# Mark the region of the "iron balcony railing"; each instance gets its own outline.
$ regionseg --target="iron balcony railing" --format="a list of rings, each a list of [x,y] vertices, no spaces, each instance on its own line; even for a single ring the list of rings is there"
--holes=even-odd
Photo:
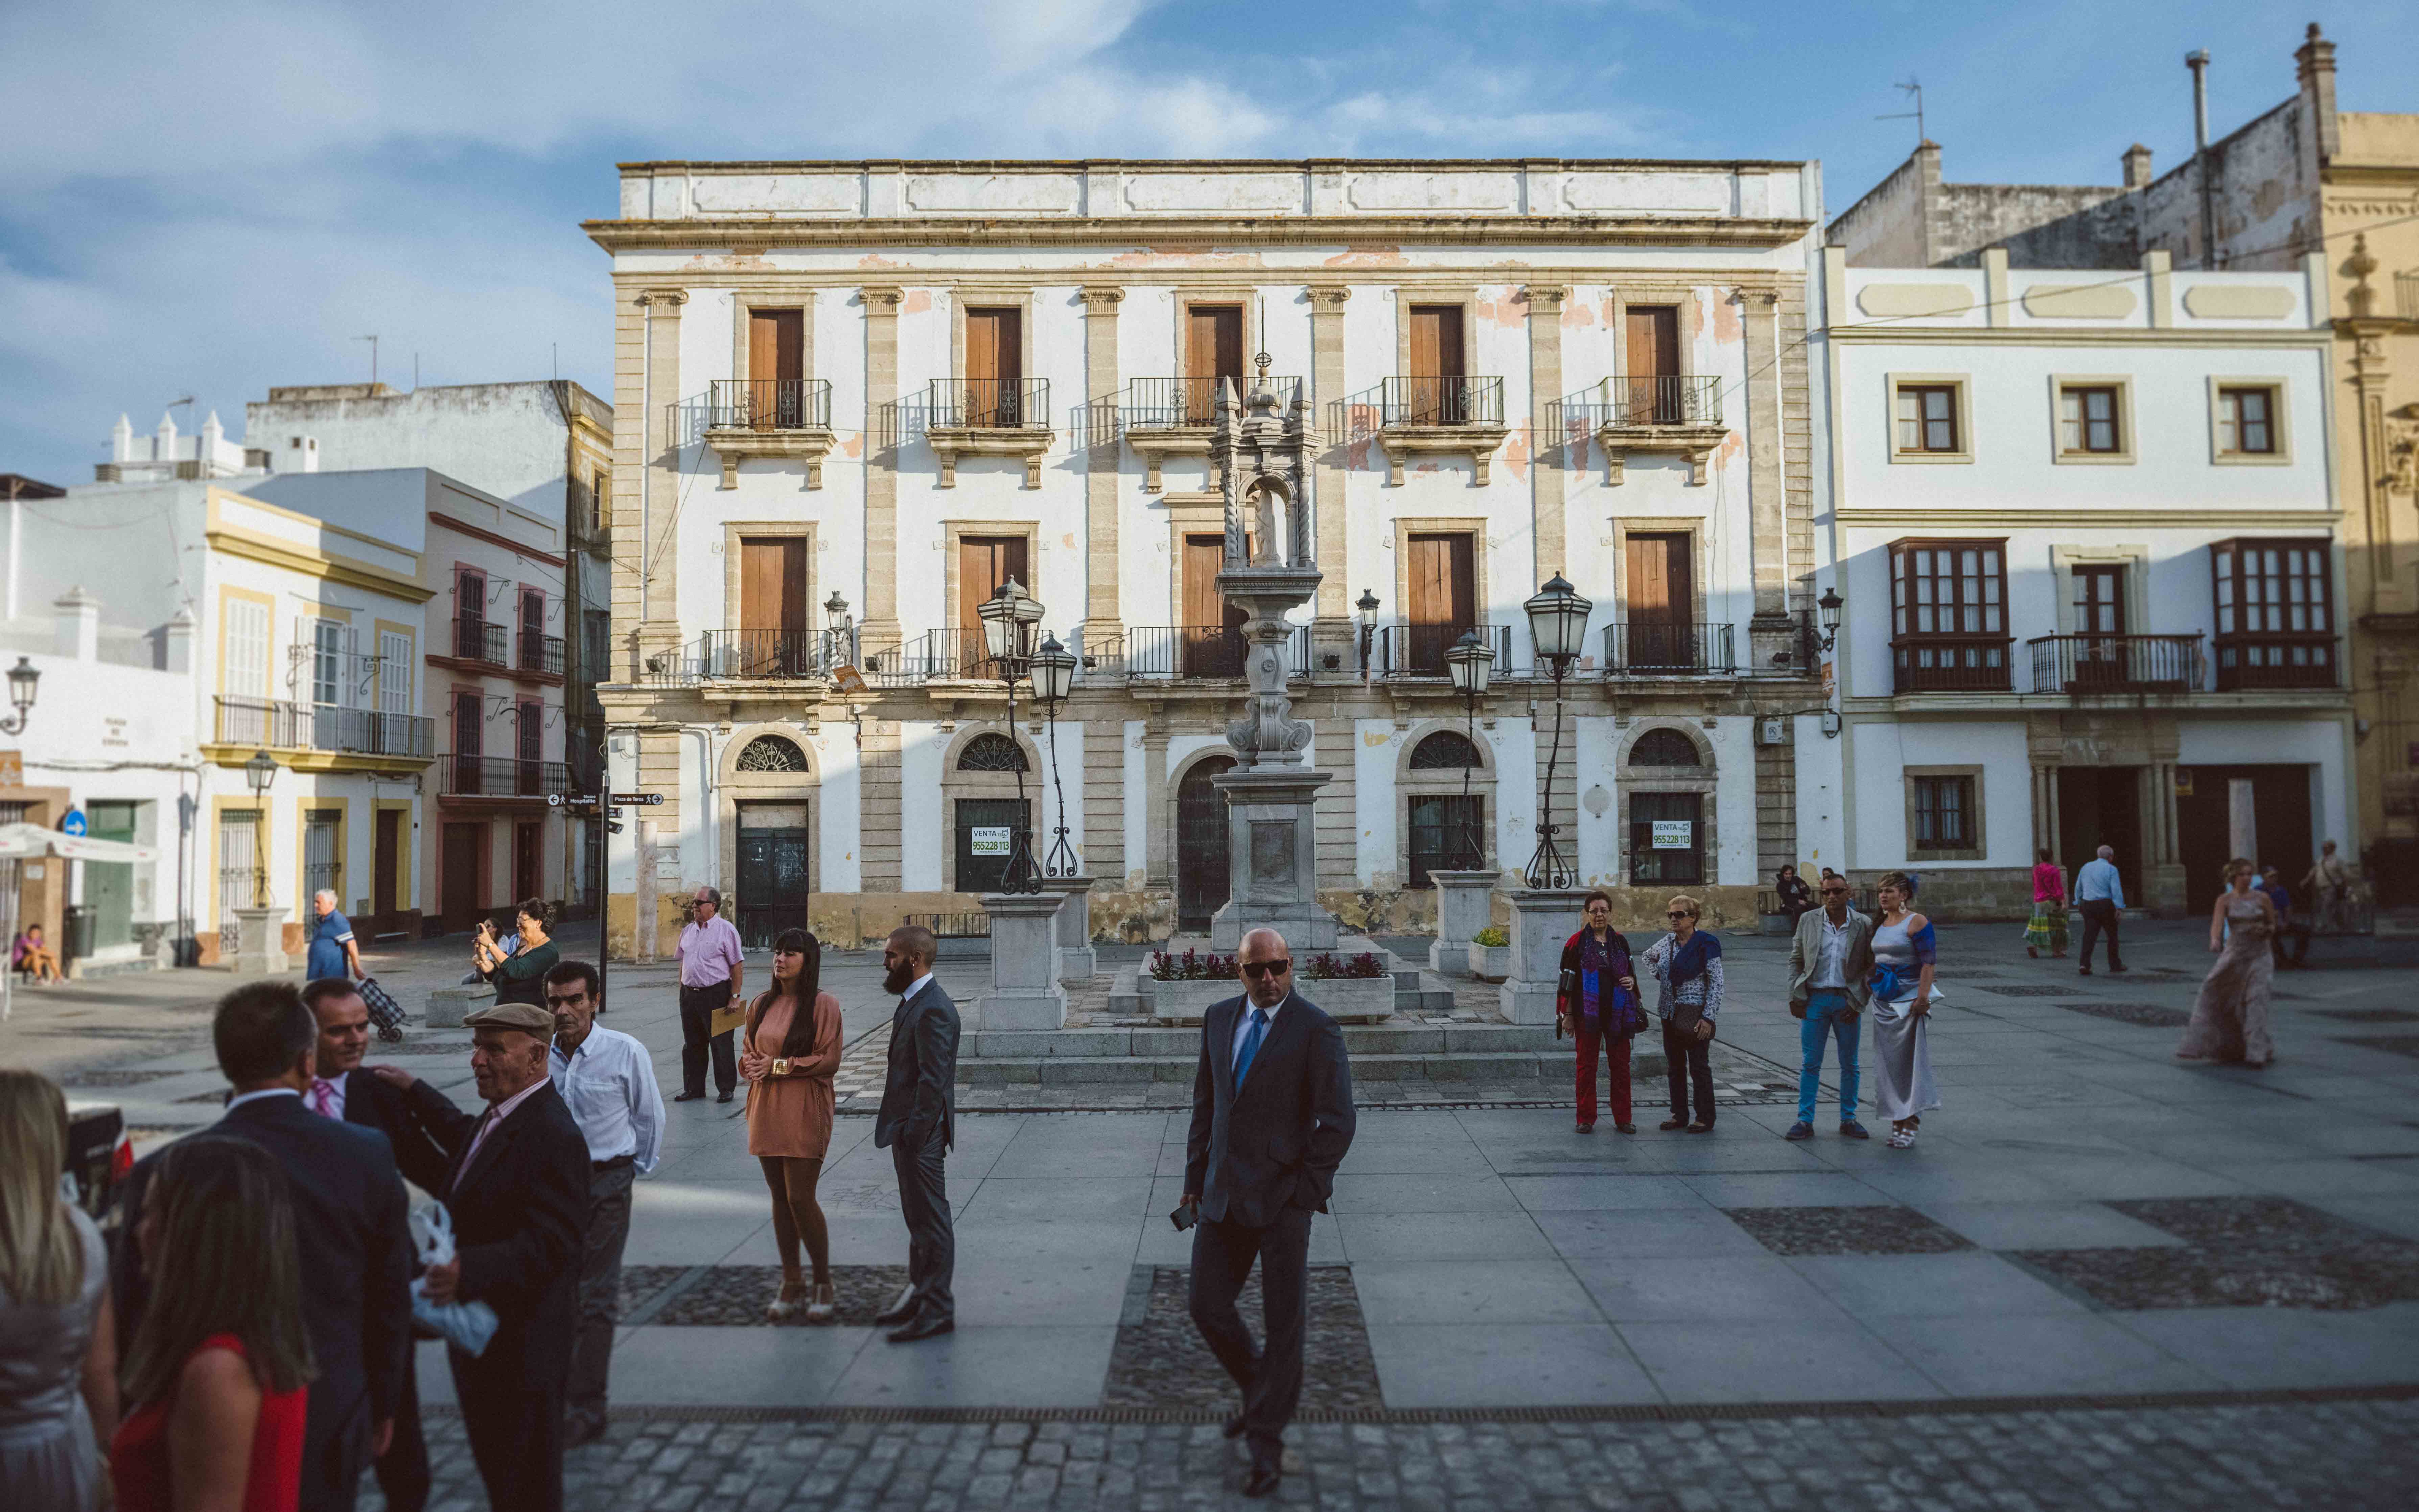
[[[2099,694],[2186,693],[2201,687],[2203,659],[2198,635],[2149,635],[2077,634],[2034,638],[2028,641],[2032,661],[2032,688],[2035,693]]]
[[[1282,407],[1288,409],[1303,393],[1302,380],[1297,377],[1271,376],[1264,379],[1255,377],[1133,378],[1129,383],[1121,422],[1129,429],[1167,428],[1182,426],[1207,426],[1212,424],[1219,385],[1233,384],[1239,398],[1246,398],[1264,382],[1274,390]]]
[[[1379,627],[1372,671],[1385,678],[1443,678],[1449,675],[1445,654],[1465,633],[1472,631],[1495,652],[1491,676],[1512,676],[1512,626],[1398,623]]]
[[[2336,639],[2326,634],[2280,634],[2219,636],[2215,641],[2215,687],[2220,691],[2274,688],[2334,688],[2341,687]]]
[[[1943,692],[2012,692],[2011,636],[1949,636],[1946,637],[1902,637],[1892,641],[1896,693]]]
[[[1131,626],[1127,633],[1126,675],[1134,678],[1163,679],[1243,679],[1248,642],[1240,627],[1210,625],[1206,626]],[[1308,677],[1310,659],[1310,626],[1298,625],[1287,637],[1288,677]]]
[[[426,717],[365,709],[277,702],[222,696],[216,700],[215,732],[217,743],[260,748],[304,749],[331,753],[428,759],[434,752],[434,721]]]
[[[1499,377],[1398,376],[1383,379],[1377,391],[1376,418],[1379,426],[1417,426],[1501,425],[1503,422],[1503,380]]]
[[[524,627],[519,634],[517,667],[521,671],[560,676],[563,674],[565,663],[565,647],[562,638],[543,635]]]
[[[855,660],[855,633],[827,630],[741,629],[704,632],[697,645],[695,658],[701,677],[710,679],[828,679],[836,667]]]
[[[1715,375],[1607,378],[1577,403],[1566,401],[1564,407],[1570,419],[1583,419],[1590,430],[1602,426],[1641,427],[1662,425],[1718,425],[1722,424],[1721,382]]]
[[[886,687],[909,687],[932,681],[999,681],[999,666],[990,656],[982,630],[947,628],[929,631],[894,645],[860,653],[853,638],[845,648],[870,684]],[[1080,629],[1071,629],[1057,636],[1062,647],[1078,658],[1074,680],[1078,686],[1120,680],[1125,674],[1125,656],[1119,643],[1088,641]],[[1030,685],[1020,676],[1020,699]]]
[[[469,614],[455,619],[454,654],[456,658],[503,667],[510,665],[510,631],[506,625],[484,621]]]
[[[539,797],[572,791],[566,763],[457,753],[444,759],[441,793],[452,795],[510,797],[514,796]]]
[[[799,378],[760,378],[742,380],[712,380],[709,387],[707,424],[710,428],[768,431],[830,428],[831,387],[828,380]]]
[[[927,393],[928,424],[933,428],[1016,429],[1046,429],[1049,425],[1048,379],[961,378],[930,380]]]
[[[1733,625],[1718,623],[1617,622],[1603,628],[1605,674],[1658,677],[1732,675],[1737,673]]]

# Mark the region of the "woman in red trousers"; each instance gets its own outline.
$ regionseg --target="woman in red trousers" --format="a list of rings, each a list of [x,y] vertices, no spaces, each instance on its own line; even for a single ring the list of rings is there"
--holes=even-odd
[[[1623,1031],[1615,999],[1616,986],[1636,1001],[1637,987],[1627,942],[1610,923],[1612,901],[1607,892],[1592,891],[1583,903],[1586,926],[1570,937],[1561,955],[1557,1005],[1557,1031],[1572,1033],[1577,1041],[1577,1130],[1590,1133],[1597,1118],[1596,1064],[1599,1042],[1610,1066],[1609,1096],[1617,1131],[1633,1134],[1630,1069],[1630,1036]]]

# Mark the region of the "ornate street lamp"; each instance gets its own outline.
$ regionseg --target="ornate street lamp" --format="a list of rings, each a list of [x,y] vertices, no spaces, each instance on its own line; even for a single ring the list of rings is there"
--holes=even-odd
[[[1044,706],[1057,821],[1053,845],[1044,863],[1044,875],[1053,879],[1078,876],[1081,867],[1068,841],[1069,826],[1065,824],[1066,810],[1055,741],[1055,712],[1071,696],[1079,659],[1053,636],[1047,637],[1032,660],[1030,674],[1035,699]]]
[[[1472,761],[1463,766],[1461,822],[1459,825],[1457,870],[1475,871],[1485,867],[1484,840],[1472,819],[1469,801],[1471,765],[1476,762],[1475,708],[1487,690],[1494,652],[1473,630],[1468,630],[1444,655],[1453,688],[1465,702],[1467,736],[1472,750]]]
[[[1817,604],[1820,614],[1823,632],[1820,641],[1820,650],[1826,651],[1831,650],[1842,619],[1843,601],[1834,586],[1826,588]]]
[[[1563,720],[1563,683],[1580,652],[1593,605],[1558,573],[1524,604],[1535,656],[1544,660],[1554,686],[1555,726],[1541,803],[1539,842],[1525,874],[1532,888],[1566,888],[1577,881],[1575,866],[1561,853],[1557,840],[1559,825],[1552,822],[1552,797]]]
[[[856,664],[849,603],[836,588],[823,607],[829,623],[829,650],[824,659],[826,676],[833,663]]]
[[[259,749],[243,766],[246,780],[253,794],[257,813],[254,831],[255,874],[254,907],[267,907],[265,842],[268,829],[266,797],[277,771],[277,764],[265,749]]]
[[[14,735],[23,732],[36,697],[40,672],[31,663],[28,657],[21,656],[17,664],[7,672],[10,697],[16,711],[14,717],[0,718],[0,734]]]
[[[1016,728],[1015,687],[1033,666],[1032,634],[1044,610],[1012,578],[1003,582],[978,609],[988,656],[1006,687],[1008,698],[1008,724],[1011,741]],[[1041,889],[1041,873],[1032,856],[1024,781],[1024,764],[1021,759],[1016,768],[1018,819],[1012,829],[1011,850],[998,890],[1004,893],[1038,894]]]
[[[1374,593],[1365,589],[1355,604],[1359,632],[1361,667],[1365,678],[1368,671],[1370,653],[1379,603]]]

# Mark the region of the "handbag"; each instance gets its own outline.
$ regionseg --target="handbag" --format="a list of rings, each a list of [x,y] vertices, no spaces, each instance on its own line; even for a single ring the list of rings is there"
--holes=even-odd
[[[1612,1031],[1626,1038],[1643,1033],[1647,1026],[1647,1017],[1639,995],[1634,991],[1615,985],[1612,996]]]
[[[357,985],[357,989],[381,1041],[399,1041],[404,1038],[403,1025],[406,1017],[401,1007],[375,978],[365,977]]]

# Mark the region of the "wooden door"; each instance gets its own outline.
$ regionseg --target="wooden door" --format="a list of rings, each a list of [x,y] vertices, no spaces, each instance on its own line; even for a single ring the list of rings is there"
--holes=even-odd
[[[483,573],[465,570],[456,574],[456,642],[455,654],[460,659],[482,660],[485,654],[485,621],[486,579]]]
[[[2127,680],[2126,648],[2122,637],[2127,633],[2124,564],[2097,564],[2073,568],[2074,630],[2080,638],[2074,648],[2074,682],[2103,687]]]
[[[1023,536],[960,536],[957,668],[962,675],[987,660],[979,607],[1011,577],[1029,591],[1032,585],[1027,560],[1027,539]]]
[[[483,902],[481,898],[487,825],[476,823],[452,823],[442,826],[440,852],[440,913],[447,931],[469,929]]]
[[[400,910],[400,860],[402,853],[402,825],[406,813],[397,810],[380,810],[376,812],[373,841],[373,914],[378,930],[390,930]]]
[[[1225,796],[1213,786],[1213,779],[1235,766],[1232,758],[1213,757],[1203,759],[1187,771],[1179,785],[1177,803],[1176,884],[1179,929],[1193,932],[1207,930],[1216,911],[1227,902],[1230,894],[1228,814]]]
[[[1463,423],[1467,414],[1462,310],[1459,305],[1415,305],[1410,310],[1410,345],[1409,423],[1415,424],[1451,424]]]
[[[1631,424],[1676,424],[1681,418],[1678,311],[1674,306],[1630,306],[1626,311],[1626,346],[1627,409]]]
[[[1021,424],[1022,309],[1010,308],[969,308],[965,313],[965,364],[967,424],[978,426],[1014,426]]]
[[[541,703],[531,701],[519,703],[516,723],[516,792],[524,795],[541,795],[545,791],[542,763],[544,711]]]
[[[544,652],[545,600],[543,590],[525,588],[519,596],[519,666],[526,670],[560,671],[561,668],[547,669]]]
[[[1004,799],[958,799],[955,805],[955,890],[963,894],[998,892],[1010,862],[1015,830],[1025,828],[1030,845],[1030,800]]]
[[[1222,533],[1188,533],[1183,539],[1181,622],[1177,630],[1180,669],[1184,676],[1211,677],[1240,677],[1243,673],[1244,640],[1240,630],[1248,616],[1240,607],[1226,602],[1217,589],[1216,579],[1223,565],[1224,537]]]
[[[1686,671],[1698,665],[1693,597],[1691,537],[1686,532],[1642,532],[1626,535],[1625,548],[1626,612],[1623,656],[1627,668]]]
[[[1410,888],[1432,889],[1431,872],[1442,870],[1472,870],[1484,867],[1485,798],[1481,794],[1416,795],[1409,800],[1410,842],[1409,847]]]
[[[449,791],[465,794],[483,793],[484,696],[476,691],[456,691],[453,696],[455,780]]]
[[[513,898],[516,902],[539,896],[542,890],[542,828],[538,824],[523,823],[515,825]]]
[[[809,542],[805,536],[741,539],[741,570],[740,642],[735,652],[739,665],[731,670],[742,676],[798,675],[810,659],[811,610],[809,587]]]
[[[800,400],[804,369],[804,311],[800,309],[750,310],[747,400],[747,424],[758,429],[795,428],[802,424]]]
[[[1187,424],[1205,424],[1213,420],[1218,379],[1240,379],[1245,376],[1243,353],[1243,311],[1240,305],[1189,305],[1187,318],[1185,406]]]
[[[1444,675],[1444,653],[1475,622],[1474,540],[1468,532],[1411,534],[1408,539],[1409,556],[1406,648],[1398,670],[1420,675]]]
[[[1630,795],[1630,881],[1632,886],[1694,886],[1703,882],[1703,795],[1695,793],[1634,792]]]

